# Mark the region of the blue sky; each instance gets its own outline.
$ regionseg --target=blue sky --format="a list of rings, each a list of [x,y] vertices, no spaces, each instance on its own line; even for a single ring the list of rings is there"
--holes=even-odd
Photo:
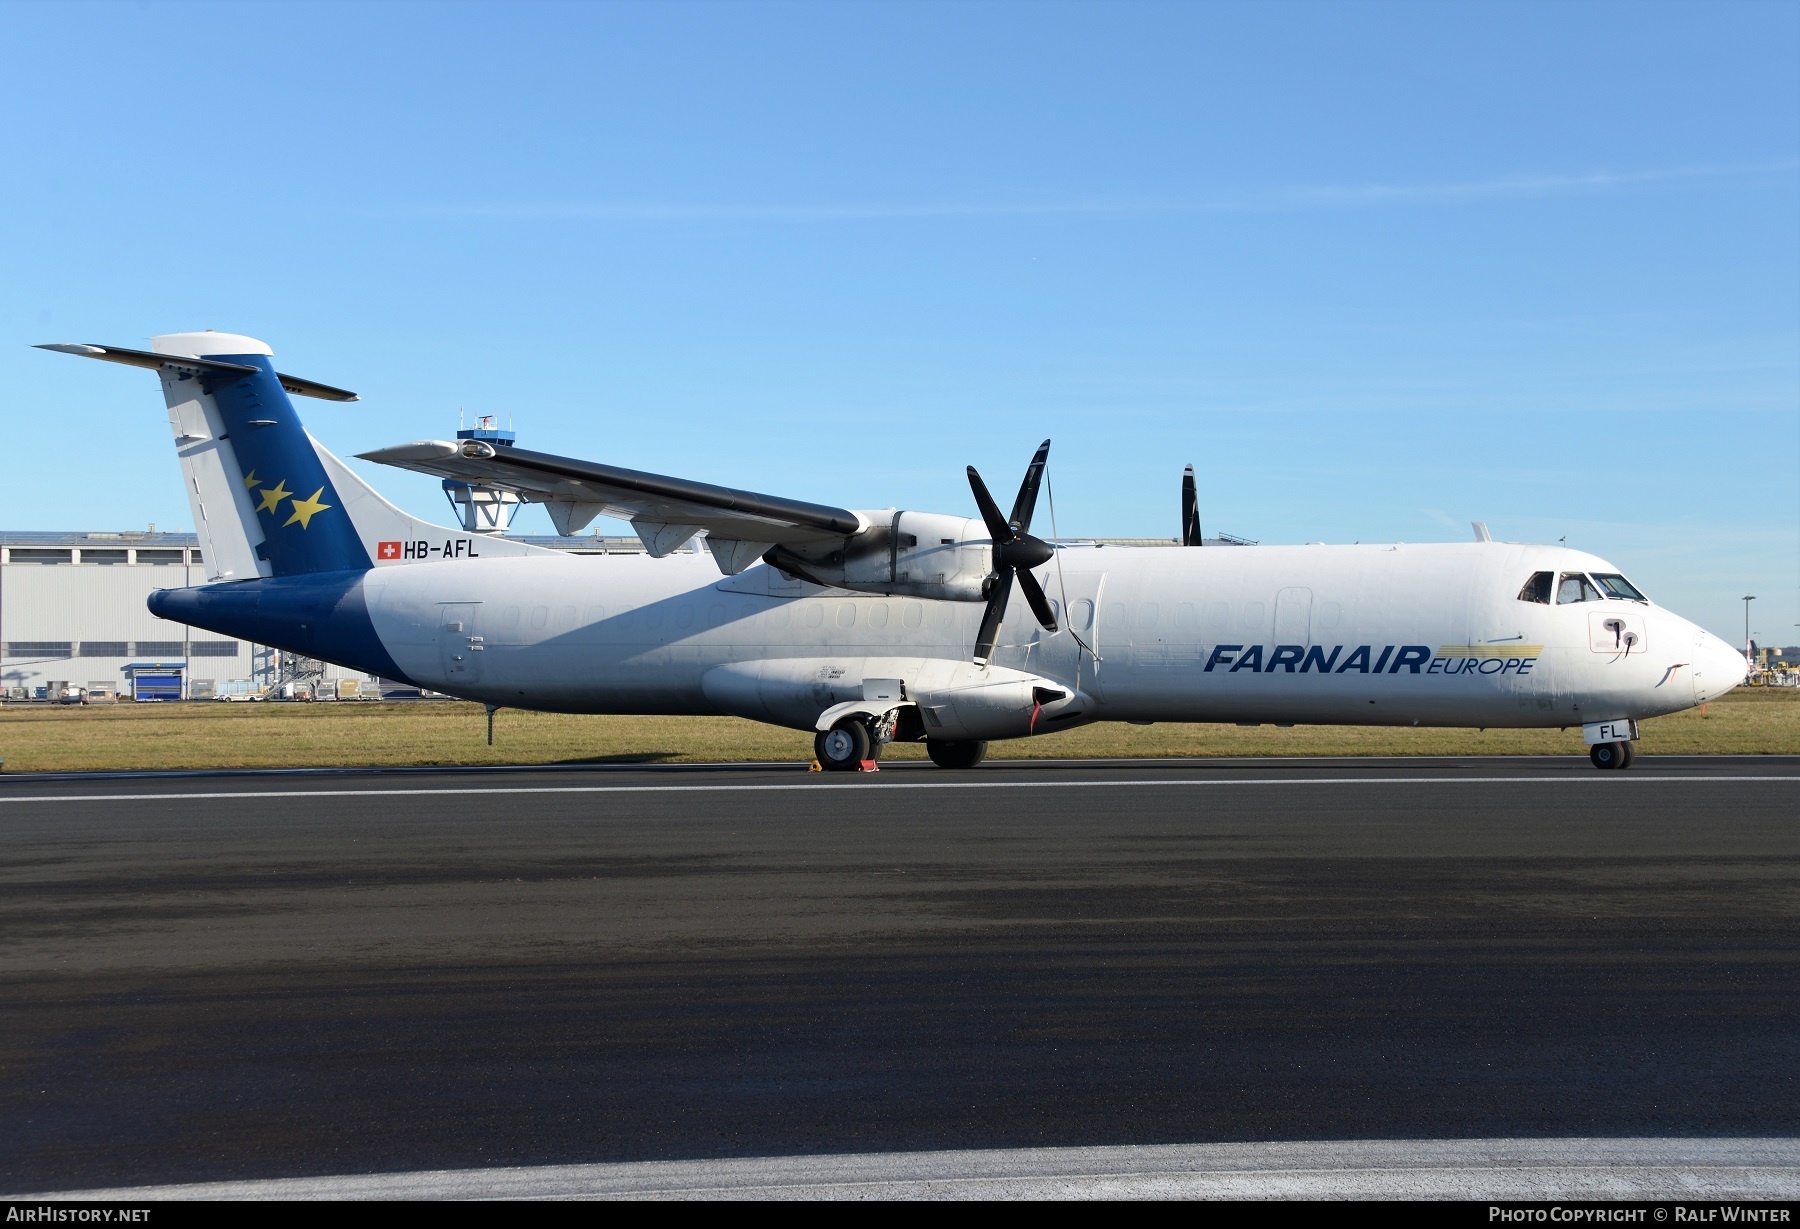
[[[1361,4],[1320,4],[0,5],[0,375],[15,436],[0,511],[6,528],[187,527],[190,520],[152,378],[29,350],[39,341],[139,343],[151,333],[211,327],[265,338],[285,370],[358,389],[360,405],[301,404],[312,430],[340,455],[454,430],[458,407],[510,416],[527,445],[824,502],[971,512],[963,464],[1007,490],[1046,435],[1064,534],[1174,535],[1181,464],[1199,467],[1205,527],[1274,542],[1464,539],[1477,518],[1508,540],[1567,541],[1611,558],[1656,598],[1736,640],[1746,592],[1765,641],[1800,642],[1800,31],[1795,4]],[[439,517],[444,504],[427,479],[378,470],[376,484],[415,513]]]

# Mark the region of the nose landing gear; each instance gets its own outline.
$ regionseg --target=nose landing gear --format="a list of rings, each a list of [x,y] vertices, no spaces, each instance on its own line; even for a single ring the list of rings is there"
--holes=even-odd
[[[1620,770],[1629,768],[1634,759],[1633,743],[1627,741],[1594,743],[1590,749],[1590,760],[1596,768],[1606,770]]]

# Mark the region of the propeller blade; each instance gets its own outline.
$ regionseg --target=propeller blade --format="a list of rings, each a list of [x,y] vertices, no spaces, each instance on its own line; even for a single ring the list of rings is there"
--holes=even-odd
[[[1046,439],[1036,451],[1019,489],[1009,523],[1020,533],[1028,532],[1034,511],[1039,488],[1046,463],[1051,441]]]
[[[993,541],[996,551],[1012,539],[1014,535],[1011,527],[1002,517],[985,484],[973,466],[967,466],[967,472],[971,488],[979,511]]]
[[[1182,545],[1187,546],[1199,546],[1203,544],[1198,508],[1196,479],[1192,464],[1185,467],[1182,485]]]
[[[990,588],[988,602],[978,633],[974,650],[974,661],[978,664],[986,664],[991,658],[995,646],[1006,607],[1010,599],[1016,569],[1003,568]]]
[[[1019,586],[1023,594],[1042,627],[1053,633],[1059,629],[1055,615],[1041,587],[1030,571],[1020,570],[1016,573]]]

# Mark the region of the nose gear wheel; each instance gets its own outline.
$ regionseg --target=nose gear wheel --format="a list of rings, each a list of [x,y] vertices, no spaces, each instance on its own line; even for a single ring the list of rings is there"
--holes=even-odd
[[[1590,759],[1595,767],[1604,770],[1622,770],[1631,766],[1635,756],[1631,742],[1604,742],[1595,744],[1590,749]]]

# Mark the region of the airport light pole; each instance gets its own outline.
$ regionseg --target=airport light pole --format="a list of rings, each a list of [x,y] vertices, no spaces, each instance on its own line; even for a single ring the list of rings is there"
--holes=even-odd
[[[1745,595],[1742,599],[1745,604],[1745,651],[1747,656],[1750,652],[1751,645],[1750,630],[1750,603],[1757,599],[1755,595]]]

